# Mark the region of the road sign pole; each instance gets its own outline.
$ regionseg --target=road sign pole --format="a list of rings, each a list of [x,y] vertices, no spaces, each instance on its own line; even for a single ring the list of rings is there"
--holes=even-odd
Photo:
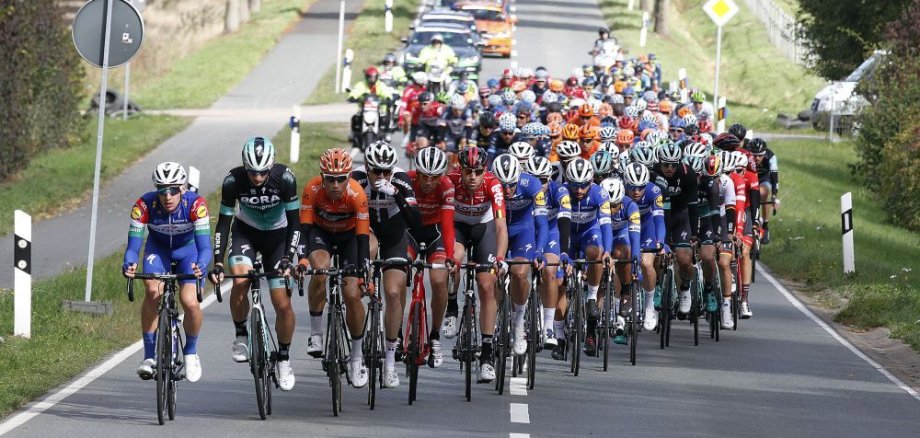
[[[130,93],[130,69],[131,63],[129,62],[125,64],[125,78],[124,87],[123,106],[123,110],[122,119],[127,121],[128,115],[128,104]]]
[[[98,210],[99,190],[104,128],[105,106],[107,89],[111,28],[113,0],[107,0],[104,9],[104,15],[105,29],[102,43],[103,47],[102,70],[97,129],[97,137],[91,215],[85,291],[85,302],[91,302],[95,244]]]
[[[340,93],[344,89],[340,89],[342,69],[342,56],[344,33],[344,23],[345,1],[343,0],[340,4],[339,20],[338,41],[336,55],[336,78],[334,88],[335,93]]]
[[[715,79],[713,101],[713,106],[718,107],[719,97],[719,78],[721,58],[722,25],[717,26],[717,41],[716,52]]]

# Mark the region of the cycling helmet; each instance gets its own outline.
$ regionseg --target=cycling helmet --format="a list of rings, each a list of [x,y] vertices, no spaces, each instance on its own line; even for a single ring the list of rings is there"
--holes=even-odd
[[[617,132],[616,139],[616,143],[623,145],[631,145],[635,137],[634,132],[628,129],[621,129]]]
[[[713,145],[717,148],[721,150],[728,151],[734,151],[742,144],[738,137],[729,133],[724,133],[718,135],[713,141]]]
[[[466,168],[484,168],[488,157],[486,151],[480,147],[469,147],[458,153],[461,167]]]
[[[499,120],[499,127],[501,132],[513,132],[517,129],[516,125],[516,121],[513,114],[507,113],[503,113]],[[511,117],[505,117],[506,115]]]
[[[740,140],[744,139],[747,133],[747,129],[741,124],[735,123],[729,127],[727,132],[735,136]]]
[[[598,28],[598,34],[601,35],[608,34],[609,36],[610,31],[608,27],[604,26],[602,26]]]
[[[526,136],[534,137],[544,135],[544,124],[537,122],[532,122],[525,124],[522,128],[522,133]]]
[[[379,76],[379,70],[374,66],[369,66],[371,67],[367,67],[364,71],[365,78],[370,82],[376,81],[376,80]],[[370,79],[373,78],[373,81]]]
[[[392,169],[396,166],[398,159],[396,151],[388,142],[381,140],[372,144],[365,152],[365,160],[368,167],[385,170]]]
[[[754,155],[762,155],[766,153],[767,144],[765,140],[759,137],[751,139],[748,145],[748,150]]]
[[[624,169],[624,184],[635,187],[643,187],[648,184],[650,177],[650,173],[647,167],[639,163],[631,163]]]
[[[523,163],[527,161],[535,155],[535,151],[532,145],[527,142],[520,141],[512,144],[509,148],[509,154],[515,157],[519,161]]]
[[[710,148],[714,147],[713,146],[713,138],[709,133],[705,132],[698,134],[697,139],[698,142]]]
[[[242,158],[243,164],[246,170],[255,171],[265,171],[270,169],[274,163],[275,155],[275,150],[273,144],[269,139],[262,137],[253,137],[246,142],[242,150]]]
[[[157,165],[152,175],[152,180],[155,186],[182,185],[187,183],[187,175],[185,169],[178,162],[164,162]]]
[[[643,99],[640,98],[635,101],[633,105],[638,109],[640,113],[648,108],[647,107],[647,102]]]
[[[707,119],[702,119],[702,117],[699,121],[699,131],[702,133],[707,133],[711,132],[713,128],[711,120]]]
[[[446,171],[448,162],[445,152],[436,147],[427,147],[422,149],[416,154],[415,161],[416,167],[418,172],[427,175],[441,175]]]
[[[516,106],[515,110],[515,114],[528,113],[532,113],[533,111],[534,104],[524,101],[520,101]]]
[[[644,112],[642,116],[641,117],[640,122],[645,122],[643,123],[654,125],[657,129],[658,120],[659,122],[658,117],[654,114],[650,112]]]
[[[671,140],[670,139],[665,131],[658,131],[657,130],[648,134],[645,140],[652,145],[658,145]]]
[[[320,168],[322,173],[331,175],[342,174],[347,174],[351,172],[352,168],[352,159],[350,153],[341,148],[332,148],[326,150],[320,158]]]
[[[502,104],[502,100],[500,95],[495,94],[491,94],[487,99],[487,101],[489,105],[494,107]]]
[[[633,144],[633,148],[650,148],[654,150],[657,150],[658,145],[654,145],[648,142],[643,140],[639,140]]]
[[[533,91],[528,89],[528,90],[521,92],[520,99],[522,102],[532,103],[531,104],[536,102],[536,95]]]
[[[608,175],[615,169],[615,162],[618,158],[618,157],[606,151],[597,150],[591,157],[590,161],[596,173],[600,175]]]
[[[498,123],[495,118],[494,113],[490,112],[485,112],[480,115],[479,120],[479,125],[482,127],[486,127],[493,128],[497,127]]]
[[[654,91],[650,90],[649,91],[645,91],[642,95],[642,99],[647,102],[658,102],[658,98],[656,93]]]
[[[639,117],[640,112],[639,108],[633,105],[631,105],[624,108],[623,114],[631,118],[635,118]]]
[[[593,181],[594,170],[591,162],[582,158],[576,158],[566,166],[565,173],[565,178],[567,182],[577,184],[585,184]]]
[[[524,79],[529,79],[533,78],[534,74],[534,73],[533,69],[526,67],[522,68],[520,68],[518,74],[519,78]]]
[[[670,128],[675,128],[684,129],[686,128],[686,124],[683,119],[684,118],[676,117],[672,117],[670,121],[669,122]]]
[[[589,139],[594,140],[597,136],[597,128],[589,124],[582,126],[579,130],[579,139]]]
[[[696,116],[692,114],[686,114],[682,119],[686,126],[698,126],[698,120]]]
[[[637,120],[633,117],[626,115],[624,115],[619,118],[618,124],[621,129],[633,130],[637,128]]]
[[[538,156],[533,156],[526,162],[526,171],[532,175],[539,177],[550,177],[552,174],[552,164],[546,157]]]
[[[700,103],[705,102],[706,98],[705,94],[701,91],[695,91],[691,96],[691,101],[695,103]]]
[[[613,115],[605,115],[601,120],[601,126],[604,127],[609,126],[613,128],[618,128],[618,122],[617,118]]]
[[[685,157],[698,156],[706,156],[709,152],[709,148],[705,145],[699,142],[693,141],[686,141],[683,147],[683,153]]]
[[[548,80],[549,78],[549,74],[545,67],[538,67],[535,71],[535,79],[538,80]]]
[[[735,158],[731,152],[722,150],[723,151],[719,151],[718,155],[720,158],[722,164],[721,169],[722,173],[728,174],[734,171],[734,164]]]
[[[501,154],[495,158],[492,164],[492,172],[501,184],[514,184],[519,181],[521,172],[521,166],[519,160],[514,156],[510,154]]]
[[[717,177],[721,174],[722,170],[722,158],[721,154],[714,154],[705,157],[703,166],[703,170],[705,174],[711,177]]]
[[[615,127],[611,126],[605,126],[600,129],[599,134],[599,139],[603,142],[608,142],[614,140],[616,136],[617,131]]]
[[[734,170],[740,170],[746,168],[748,165],[748,160],[747,155],[740,151],[734,151],[730,153],[733,157]]]
[[[647,147],[641,148],[635,147],[629,151],[629,155],[632,162],[641,164],[645,166],[653,166],[656,160],[655,154],[655,150],[651,148]]]
[[[622,95],[618,94],[614,94],[611,98],[611,102],[609,102],[613,105],[620,104],[624,104],[625,99]]]
[[[590,117],[594,115],[594,111],[592,106],[587,103],[583,103],[585,104],[580,105],[578,109],[578,115],[581,117]]]
[[[456,94],[451,97],[450,101],[450,105],[451,109],[461,110],[462,111],[466,109],[467,105],[466,99],[460,94]]]
[[[674,108],[674,106],[672,102],[668,100],[664,100],[666,101],[661,101],[658,106],[658,111],[663,114],[668,115],[669,115],[673,112]]]
[[[581,148],[579,144],[573,141],[563,140],[557,147],[557,154],[562,162],[568,162],[580,156],[581,152]]]
[[[418,95],[417,99],[419,103],[426,103],[431,102],[434,98],[434,94],[428,91],[424,91]]]
[[[576,141],[579,137],[579,131],[580,129],[578,125],[574,124],[566,124],[562,130],[562,135],[563,139],[567,140]]]
[[[426,86],[428,82],[428,74],[422,71],[412,73],[411,77],[413,82],[418,85]]]
[[[625,188],[623,182],[618,178],[607,178],[601,182],[601,187],[608,193],[610,204],[617,204],[621,203],[625,193]]]
[[[515,104],[516,98],[515,92],[509,89],[505,89],[501,94],[502,103],[507,106],[511,106]]]
[[[676,144],[672,142],[661,144],[657,151],[657,155],[659,162],[664,163],[676,163],[680,162],[682,154],[681,148]]]
[[[545,105],[555,103],[559,101],[559,98],[557,94],[553,92],[548,90],[542,94],[542,104]]]
[[[619,154],[619,149],[614,141],[605,141],[600,144],[597,150],[598,152],[603,151],[614,154],[618,156]]]

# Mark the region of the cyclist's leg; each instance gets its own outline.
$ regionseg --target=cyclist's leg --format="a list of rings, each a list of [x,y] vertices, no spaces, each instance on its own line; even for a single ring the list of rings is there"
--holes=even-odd
[[[676,256],[679,291],[683,294],[688,294],[691,278],[693,274],[692,253],[689,244],[690,233],[689,214],[687,209],[676,211],[672,210],[672,217],[671,224],[667,234],[670,240]]]
[[[184,354],[196,354],[197,339],[200,332],[203,316],[201,311],[200,304],[197,299],[196,282],[201,280],[180,280],[179,300],[184,310],[183,325],[186,336],[186,344],[184,350]],[[197,248],[193,245],[187,245],[172,252],[172,259],[178,263],[176,270],[176,274],[193,274],[192,265],[197,262],[198,255]]]
[[[752,278],[752,273],[753,265],[751,257],[751,250],[754,242],[753,231],[753,219],[747,211],[745,213],[747,217],[745,222],[743,239],[742,258],[742,271],[741,286],[742,290],[741,297],[744,302],[748,302],[749,295]]]
[[[145,280],[145,296],[141,308],[141,326],[144,343],[144,359],[153,359],[155,355],[155,348],[156,340],[155,335],[158,317],[157,318],[158,303],[162,290],[162,283],[155,280]],[[166,266],[170,266],[169,251],[165,251],[152,239],[148,238],[145,247],[143,261],[143,273],[166,273]]]
[[[478,269],[476,278],[480,307],[480,331],[483,337],[483,353],[491,353],[491,338],[494,333],[497,305],[495,290],[496,277],[489,269]],[[492,264],[496,259],[496,232],[494,222],[479,224],[472,227],[469,238],[475,242],[473,260],[479,264]],[[485,343],[489,344],[487,352],[486,350]]]
[[[443,269],[434,269],[429,271],[429,279],[431,286],[431,312],[432,318],[430,327],[432,336],[437,339],[447,305],[448,295],[447,283],[448,277],[448,272]],[[438,237],[432,239],[426,238],[426,259],[428,263],[437,264],[444,264],[446,259],[446,254],[437,225],[432,225],[425,228],[433,230],[430,232]]]
[[[276,274],[271,274],[268,281],[271,299],[276,315],[275,328],[280,349],[284,357],[288,356],[287,351],[292,341],[296,321],[294,312],[291,306],[291,300],[287,293],[284,278]],[[284,255],[286,234],[286,230],[282,229],[273,231],[257,244],[258,250],[263,256],[263,268],[265,272],[276,272]]]
[[[398,337],[402,324],[403,312],[405,307],[406,285],[406,272],[404,267],[392,267],[383,270],[383,282],[385,297],[385,311],[384,320],[385,336],[388,342],[395,342]],[[408,243],[404,230],[400,229],[397,233],[379,235],[379,259],[386,260],[397,258],[407,259],[407,249]]]
[[[363,340],[365,310],[358,284],[358,274],[348,274],[344,277],[343,300],[346,307],[346,323],[353,342]],[[341,269],[351,269],[357,267],[358,259],[357,238],[353,232],[340,233],[342,239],[337,244],[340,254]],[[360,344],[358,350],[352,352],[352,357],[361,355]]]
[[[323,311],[326,305],[326,287],[328,276],[322,275],[312,275],[308,285],[308,307],[310,318],[311,338],[316,337],[314,344],[314,355],[321,354],[322,344],[321,337],[324,331]],[[333,251],[335,240],[331,234],[317,227],[311,227],[310,236],[306,236],[306,251],[312,269],[329,269],[331,265],[331,255]],[[347,235],[352,233],[342,233]]]
[[[732,293],[732,278],[733,274],[731,268],[731,264],[733,257],[733,250],[730,242],[721,244],[717,262],[719,268],[721,288],[723,300],[730,300]]]
[[[255,230],[238,220],[234,220],[231,230],[232,239],[228,255],[228,264],[231,274],[236,275],[247,274],[253,267],[253,261],[256,257],[256,250],[253,244]],[[247,336],[246,320],[249,310],[248,292],[251,282],[247,279],[234,279],[229,301],[229,305],[232,319],[236,327],[236,337]]]
[[[556,311],[556,307],[558,300],[558,284],[556,276],[559,266],[546,266],[542,273],[542,281],[540,285],[541,300],[543,304],[543,326],[546,331],[552,330],[552,333],[547,333],[547,339],[554,339],[549,342],[553,345],[556,335],[554,324]],[[544,258],[547,264],[558,264],[560,252],[559,243],[559,234],[558,227],[551,227],[549,238],[549,242],[544,253]]]
[[[509,248],[508,257],[515,261],[531,261],[534,257],[534,248],[535,244],[534,229],[522,226],[509,226]],[[529,279],[530,266],[521,264],[510,266],[510,291],[515,313],[524,311],[530,290],[530,277]],[[523,321],[523,313],[521,313],[520,319]]]

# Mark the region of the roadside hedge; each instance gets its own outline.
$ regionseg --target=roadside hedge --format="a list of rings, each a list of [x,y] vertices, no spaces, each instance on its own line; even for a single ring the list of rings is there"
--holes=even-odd
[[[63,11],[55,0],[0,0],[0,89],[0,181],[4,181],[26,166],[31,158],[42,151],[54,148],[67,147],[79,140],[83,124],[78,109],[81,98],[81,82],[84,72],[81,59],[74,48],[69,30],[63,18]]]

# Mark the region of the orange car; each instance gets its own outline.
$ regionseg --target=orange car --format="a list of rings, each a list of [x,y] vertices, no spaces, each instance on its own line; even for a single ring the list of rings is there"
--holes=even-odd
[[[516,17],[508,14],[499,2],[464,2],[459,5],[460,10],[468,12],[472,14],[485,42],[485,46],[482,49],[483,54],[496,54],[506,57],[510,57],[512,49],[513,27],[516,21]]]

